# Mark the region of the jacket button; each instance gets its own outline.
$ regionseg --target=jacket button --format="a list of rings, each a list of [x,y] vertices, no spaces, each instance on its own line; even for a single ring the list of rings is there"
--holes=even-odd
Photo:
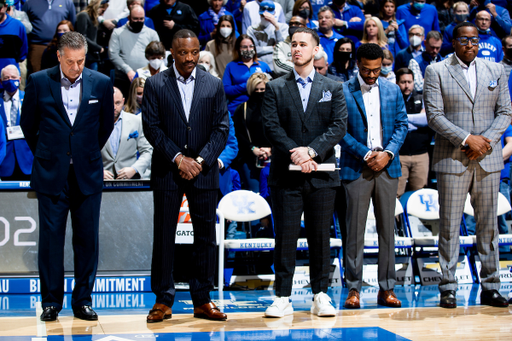
[[[186,149],[189,147],[186,145],[183,147]]]
[[[187,128],[188,131],[191,131],[191,127],[189,125]]]
[[[69,152],[66,153],[68,156],[72,154]]]
[[[365,129],[364,132],[368,132],[368,129]]]
[[[69,134],[72,136],[74,136],[74,133],[72,132]]]

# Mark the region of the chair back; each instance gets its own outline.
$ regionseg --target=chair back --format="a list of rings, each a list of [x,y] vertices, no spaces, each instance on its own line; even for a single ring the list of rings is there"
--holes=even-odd
[[[261,219],[271,214],[271,210],[266,200],[258,194],[247,190],[236,190],[224,196],[219,203],[218,210],[223,214],[225,219],[227,219],[238,222],[247,222]]]

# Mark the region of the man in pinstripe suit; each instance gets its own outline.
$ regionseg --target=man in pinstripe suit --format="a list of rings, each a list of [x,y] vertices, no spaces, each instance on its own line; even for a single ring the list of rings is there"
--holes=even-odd
[[[327,293],[330,264],[329,229],[332,221],[335,195],[335,187],[339,185],[339,178],[336,172],[316,172],[317,163],[335,163],[334,147],[345,134],[347,111],[341,85],[317,73],[314,68],[314,56],[319,50],[319,38],[316,32],[308,28],[298,28],[292,36],[291,50],[294,69],[289,74],[268,83],[262,107],[262,112],[265,134],[272,145],[273,151],[269,180],[275,228],[275,246],[274,261],[276,277],[275,290],[277,297],[264,314],[269,317],[282,317],[293,313],[293,308],[289,298],[292,288],[297,242],[300,232],[301,215],[304,211],[305,226],[309,249],[310,261],[311,287],[315,297],[310,312],[318,316],[335,316],[336,312]],[[301,166],[302,172],[288,171],[291,163]]]
[[[456,297],[457,282],[454,277],[459,253],[459,228],[467,193],[471,193],[471,203],[475,210],[477,242],[477,249],[482,264],[481,275],[481,304],[503,307],[509,306],[506,300],[498,292],[500,287],[498,239],[499,235],[496,216],[500,177],[500,171],[503,167],[501,136],[511,122],[511,102],[508,89],[507,78],[502,65],[490,62],[477,58],[479,38],[477,28],[472,23],[464,22],[454,28],[452,42],[455,52],[451,57],[439,63],[428,66],[426,70],[424,88],[424,99],[429,125],[436,133],[433,161],[433,168],[437,173],[440,210],[439,258],[442,273],[442,278],[439,287],[441,294],[441,307],[455,308],[457,304]]]
[[[147,318],[147,323],[160,322],[171,317],[175,291],[172,275],[175,245],[175,235],[181,201],[185,192],[188,200],[194,232],[193,257],[190,261],[191,272],[190,285],[191,296],[194,306],[194,316],[216,320],[225,320],[226,316],[211,301],[209,293],[212,288],[215,269],[215,236],[216,208],[219,184],[218,158],[225,146],[229,131],[228,114],[225,95],[221,81],[200,69],[196,68],[200,49],[198,38],[191,30],[181,30],[174,35],[171,52],[175,61],[172,67],[148,79],[145,86],[142,107],[143,128],[147,139],[154,148],[152,164],[151,186],[154,192],[154,236],[151,281],[152,290],[156,296],[156,302]]]

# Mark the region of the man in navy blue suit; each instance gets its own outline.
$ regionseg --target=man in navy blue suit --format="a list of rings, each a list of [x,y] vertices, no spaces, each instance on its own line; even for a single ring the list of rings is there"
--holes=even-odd
[[[111,134],[114,122],[113,87],[109,78],[97,72],[84,68],[87,42],[84,36],[77,32],[69,32],[60,37],[57,54],[60,65],[31,75],[27,81],[26,98],[22,107],[21,126],[27,142],[35,156],[30,186],[36,191],[39,205],[39,247],[38,258],[43,312],[41,316],[41,321],[54,321],[62,307],[64,292],[64,245],[67,215],[71,212],[73,239],[75,286],[73,290],[71,304],[75,317],[86,320],[97,320],[97,315],[91,308],[91,295],[94,285],[98,262],[98,233],[101,197],[103,186],[103,169],[101,150]]]
[[[179,211],[183,195],[187,195],[194,232],[194,253],[192,259],[188,260],[192,269],[189,282],[195,317],[217,320],[226,320],[226,315],[219,310],[211,300],[209,293],[213,288],[216,261],[215,232],[216,212],[219,184],[219,168],[218,159],[226,144],[229,132],[228,110],[222,82],[196,66],[199,58],[200,47],[198,37],[191,30],[180,30],[173,36],[171,52],[175,62],[169,69],[149,78],[146,82],[142,105],[143,126],[146,138],[154,148],[152,162],[151,188],[154,192],[154,236],[151,278],[151,287],[156,296],[156,302],[146,319],[148,323],[161,322],[172,317],[172,307],[175,296],[175,289],[172,275],[174,259],[175,237]]]
[[[0,116],[6,129],[4,132],[7,142],[5,148],[5,158],[0,164],[0,177],[3,181],[16,180],[28,180],[30,177],[33,159],[33,155],[21,132],[20,123],[20,111],[23,101],[25,92],[19,90],[20,80],[20,75],[17,67],[11,64],[4,67],[1,72],[1,79],[3,88],[2,95],[2,99],[0,99]]]

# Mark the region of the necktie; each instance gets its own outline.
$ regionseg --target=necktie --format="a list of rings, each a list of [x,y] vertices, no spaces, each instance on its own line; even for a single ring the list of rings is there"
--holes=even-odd
[[[10,127],[18,125],[17,124],[18,109],[14,97],[11,97],[11,101],[12,105],[11,104],[10,120],[10,124],[12,126]]]
[[[306,81],[303,79],[299,77],[297,80],[298,83],[302,85],[303,89],[304,88],[308,85],[307,84],[311,82],[311,79],[308,77]]]

